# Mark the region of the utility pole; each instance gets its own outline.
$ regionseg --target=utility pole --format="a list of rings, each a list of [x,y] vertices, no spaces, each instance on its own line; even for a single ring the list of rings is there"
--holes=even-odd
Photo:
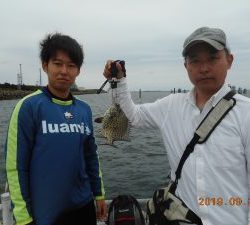
[[[41,71],[41,67],[39,70],[39,84],[40,88],[42,86],[42,82]]]
[[[17,75],[17,89],[20,90],[22,85],[22,66],[23,65],[19,64],[20,70],[18,74]]]

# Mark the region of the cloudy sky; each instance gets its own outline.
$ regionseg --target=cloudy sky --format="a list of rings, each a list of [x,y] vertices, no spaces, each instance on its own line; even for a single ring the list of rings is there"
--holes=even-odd
[[[201,26],[221,27],[227,34],[229,43],[235,58],[234,64],[228,75],[228,82],[237,86],[250,89],[250,0],[132,0],[14,0],[10,1],[0,0],[0,25],[1,31],[0,40],[0,82],[17,83],[17,78],[20,63],[22,66],[23,80],[25,84],[35,85],[39,79],[39,71],[41,67],[39,59],[39,42],[47,34],[53,32],[60,32],[72,36],[82,44],[85,52],[85,61],[80,75],[77,79],[77,86],[91,88],[98,88],[104,80],[102,74],[106,59],[125,59],[129,85],[131,90],[168,90],[175,87],[189,89],[191,85],[185,71],[181,54],[183,41],[193,30]],[[42,80],[44,86],[47,82],[46,73],[42,72]]]

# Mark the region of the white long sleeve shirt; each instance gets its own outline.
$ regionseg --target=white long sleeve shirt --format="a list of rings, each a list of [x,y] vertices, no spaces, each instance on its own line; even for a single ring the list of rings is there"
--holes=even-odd
[[[250,109],[250,99],[238,94],[233,97],[236,99],[236,105],[226,116],[217,127],[205,143],[196,145],[193,153],[189,156],[184,165],[177,189],[176,193],[186,204],[191,209],[201,218],[204,225],[250,225],[250,215],[249,211],[250,199]],[[148,127],[160,129],[168,156],[171,169],[171,178],[175,180],[175,172],[186,146],[192,138],[197,127],[212,107],[216,105],[223,96],[231,90],[226,84],[214,95],[208,100],[201,112],[196,105],[193,91],[185,94],[172,94],[153,103],[148,103],[140,105],[135,105],[131,99],[126,82],[126,77],[120,80],[116,91],[117,101],[134,127]]]

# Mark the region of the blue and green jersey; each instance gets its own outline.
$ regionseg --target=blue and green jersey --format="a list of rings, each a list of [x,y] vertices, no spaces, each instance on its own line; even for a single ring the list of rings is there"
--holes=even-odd
[[[35,219],[36,225],[50,225],[61,212],[77,207],[83,206],[93,199],[104,199],[104,191],[95,140],[93,133],[92,114],[90,107],[84,102],[73,97],[73,99],[68,101],[63,101],[53,98],[45,87],[43,90],[39,90],[19,101],[12,114],[8,131],[6,149],[6,167],[8,183],[13,206],[13,210],[17,225],[27,224]]]

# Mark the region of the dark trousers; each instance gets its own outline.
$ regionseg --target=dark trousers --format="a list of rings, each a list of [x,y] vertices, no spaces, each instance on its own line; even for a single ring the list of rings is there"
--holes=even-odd
[[[53,225],[95,225],[97,224],[96,219],[96,213],[95,208],[94,201],[91,201],[91,202],[84,206],[83,207],[72,210],[65,212],[59,216],[59,217]]]

